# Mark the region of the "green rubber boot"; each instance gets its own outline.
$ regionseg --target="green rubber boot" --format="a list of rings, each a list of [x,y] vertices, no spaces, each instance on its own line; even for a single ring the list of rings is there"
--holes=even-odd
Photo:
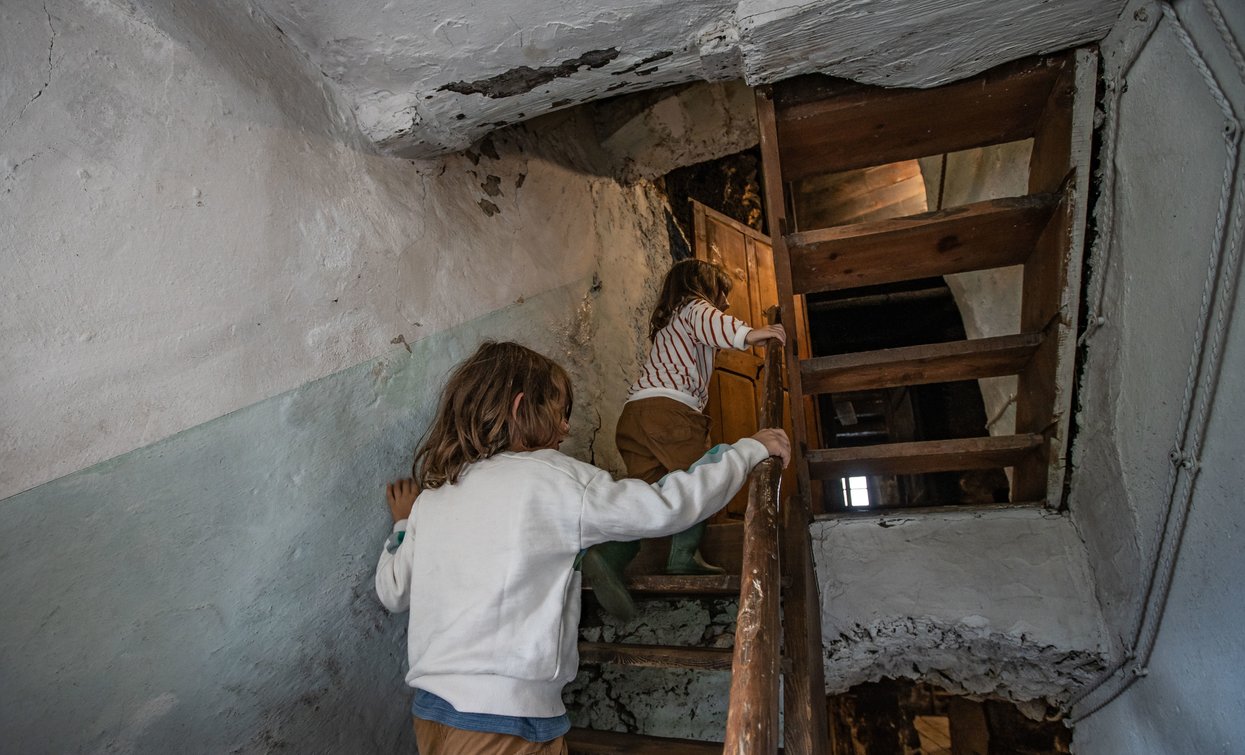
[[[725,570],[720,567],[706,563],[700,553],[698,547],[706,526],[704,521],[686,530],[673,536],[666,569],[667,574],[674,575],[711,575],[724,574]]]
[[[625,621],[631,620],[636,614],[635,604],[626,587],[623,576],[624,570],[639,551],[640,543],[636,542],[609,542],[593,546],[585,553],[581,563],[582,572],[590,579],[594,594],[602,607],[610,614]]]

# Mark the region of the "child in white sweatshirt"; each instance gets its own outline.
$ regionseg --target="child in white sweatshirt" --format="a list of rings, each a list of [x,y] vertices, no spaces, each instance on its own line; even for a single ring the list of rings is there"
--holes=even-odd
[[[563,736],[570,727],[561,698],[562,687],[576,676],[581,579],[575,566],[579,552],[597,543],[663,536],[679,532],[721,509],[745,482],[753,466],[769,456],[789,459],[789,442],[782,430],[768,429],[730,445],[716,446],[692,470],[675,472],[654,484],[632,479],[615,481],[607,472],[556,451],[567,433],[573,395],[569,377],[558,364],[516,343],[485,343],[450,376],[436,417],[415,458],[415,480],[390,484],[387,496],[396,525],[379,559],[375,584],[380,599],[391,612],[410,610],[407,683],[416,690],[412,710],[420,753],[566,753]]]

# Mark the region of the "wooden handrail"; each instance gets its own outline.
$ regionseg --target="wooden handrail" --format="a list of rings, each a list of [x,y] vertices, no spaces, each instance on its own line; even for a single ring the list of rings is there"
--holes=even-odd
[[[771,755],[777,752],[780,662],[780,625],[779,498],[782,469],[778,459],[771,458],[758,465],[752,474],[745,518],[741,588],[732,667],[732,677],[724,753],[731,755]],[[784,356],[782,345],[771,339],[766,346],[763,404],[760,424],[767,428],[783,426],[783,395],[781,368]],[[766,314],[771,323],[779,320],[776,306]]]

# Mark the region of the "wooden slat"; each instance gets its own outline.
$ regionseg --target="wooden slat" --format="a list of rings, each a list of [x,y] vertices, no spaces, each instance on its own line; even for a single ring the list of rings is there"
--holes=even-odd
[[[565,737],[570,753],[584,755],[720,755],[724,749],[721,743],[672,738],[577,728],[572,728]]]
[[[949,440],[908,442],[840,449],[821,449],[809,452],[810,472],[821,479],[829,479],[853,475],[894,475],[999,468],[1013,466],[1040,451],[1046,439],[1039,434],[1010,435]]]
[[[783,589],[783,616],[784,660],[787,664],[783,687],[784,751],[793,755],[823,755],[827,749],[828,728],[826,718],[826,703],[819,589],[814,568],[809,524],[811,519],[807,497],[802,496],[789,502],[783,512],[782,558],[785,581]]]
[[[1029,59],[998,67],[979,76],[932,89],[902,89],[846,84],[821,78],[821,92],[796,93],[795,89],[817,89],[818,79],[803,78],[774,86],[777,96],[784,105],[777,111],[776,126],[784,182],[822,173],[836,172],[1018,140],[1032,136],[1055,80],[1066,64],[1065,57]],[[787,101],[804,100],[790,105]]]
[[[786,379],[791,396],[802,397],[798,364],[800,342],[806,340],[804,333],[796,332],[803,322],[798,307],[792,274],[792,260],[784,237],[788,226],[786,212],[786,188],[782,180],[772,92],[765,88],[757,89],[756,103],[767,219],[771,236],[775,278],[782,321],[789,330],[786,352]],[[808,428],[805,415],[805,401],[791,401],[789,406],[792,453],[792,463],[796,471],[797,491],[788,491],[799,495],[809,490],[810,482],[803,454],[808,445]]]
[[[802,360],[801,365],[803,390],[809,395],[953,381],[1016,374],[1023,369],[1042,340],[1041,333],[1022,334],[863,352]]]
[[[817,515],[814,519],[818,521],[855,520],[872,517],[878,519],[916,517],[931,515],[944,515],[950,513],[977,516],[994,512],[1013,511],[1020,509],[1040,509],[1045,507],[1045,501],[1028,502],[975,504],[950,503],[937,505],[875,507],[852,509],[844,509]]]
[[[888,283],[1023,263],[1029,256],[1052,213],[1058,197],[1047,193],[1021,197],[997,199],[906,217],[792,234],[785,239],[791,254],[793,285],[798,294]]]
[[[703,670],[731,670],[732,649],[612,643],[579,642],[580,663],[593,664],[607,664],[637,667],[698,669]]]
[[[636,595],[670,595],[731,596],[738,595],[740,588],[740,576],[733,574],[717,575],[641,575],[627,578],[626,583],[629,591]],[[592,589],[591,584],[585,584],[584,589],[588,591]]]

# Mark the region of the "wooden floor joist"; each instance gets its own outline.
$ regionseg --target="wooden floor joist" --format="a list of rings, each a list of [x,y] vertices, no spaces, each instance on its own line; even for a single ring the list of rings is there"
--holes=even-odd
[[[985,201],[907,217],[795,233],[785,237],[792,259],[793,280],[797,294],[845,289],[1025,263],[1050,218],[1058,200],[1057,195],[1039,194]]]
[[[811,474],[817,479],[833,479],[847,476],[870,475],[897,475],[1010,467],[1040,452],[1046,442],[1044,436],[1037,434],[1014,435],[886,444],[851,448],[810,450],[807,455]]]
[[[569,752],[576,755],[721,755],[723,746],[720,742],[710,742],[607,731],[573,728],[566,736]]]
[[[593,664],[607,664],[637,667],[664,668],[681,668],[705,670],[731,670],[732,649],[651,645],[593,642],[579,642],[580,663]]]
[[[1032,333],[887,349],[808,359],[801,362],[802,388],[807,395],[865,390],[889,387],[955,381],[1020,373],[1042,341],[1042,334]]]

